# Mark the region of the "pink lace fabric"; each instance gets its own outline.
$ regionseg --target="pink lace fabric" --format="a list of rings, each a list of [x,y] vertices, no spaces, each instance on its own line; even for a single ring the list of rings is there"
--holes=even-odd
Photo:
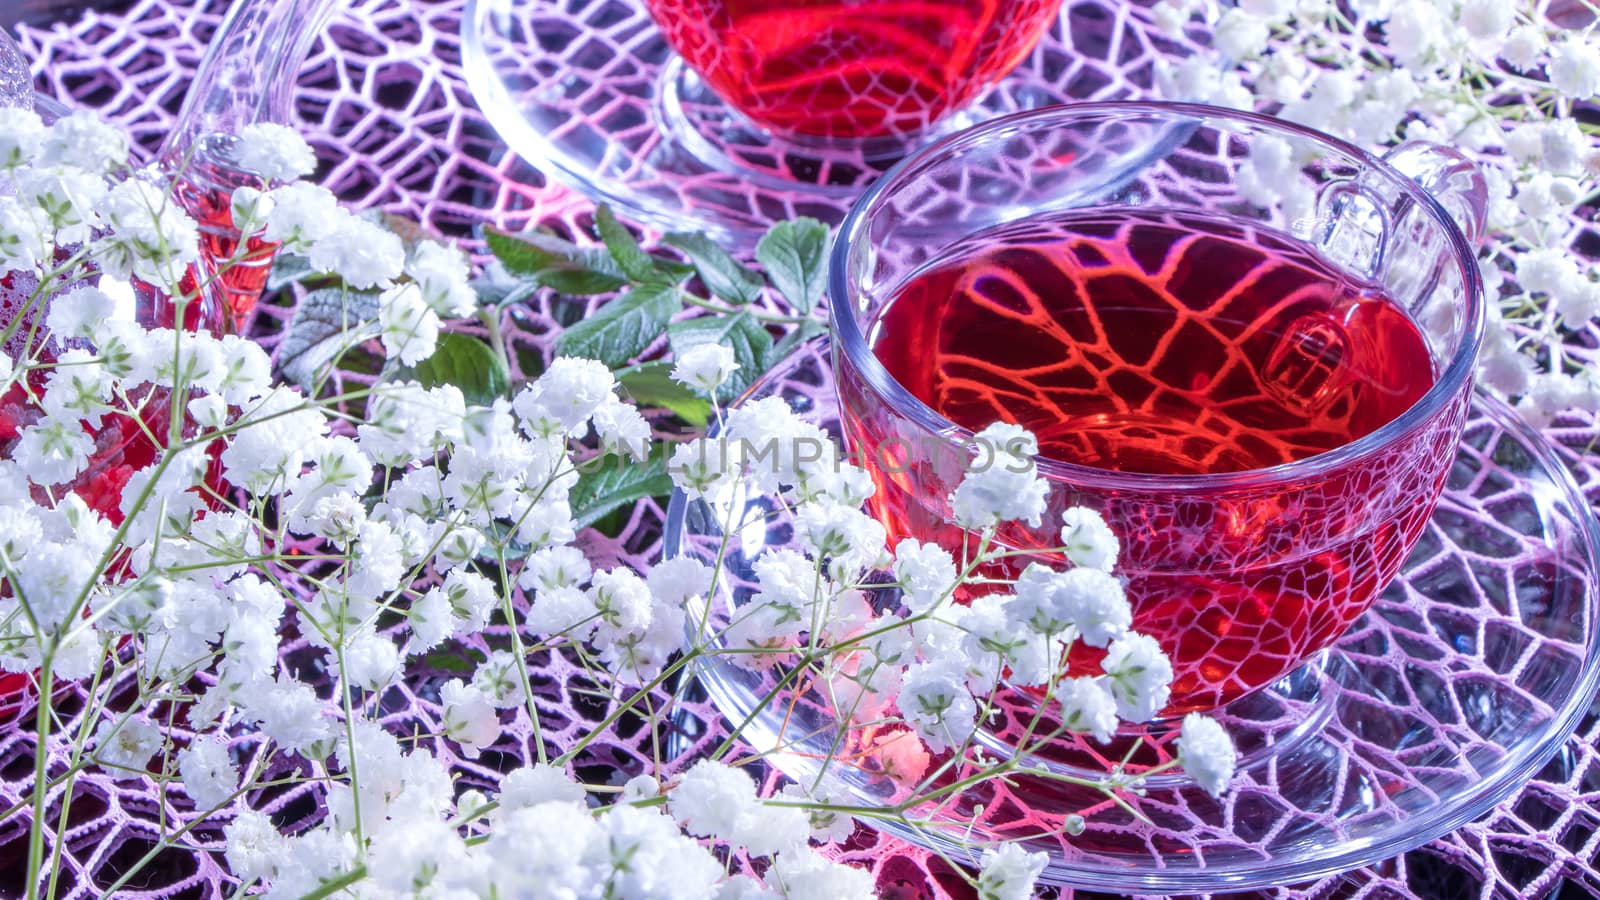
[[[458,30],[464,0],[351,0],[337,14],[302,73],[297,113],[323,161],[324,182],[351,203],[410,218],[445,236],[469,239],[482,223],[517,229],[538,222],[573,234],[588,229],[592,205],[554,185],[506,150],[475,106],[461,74]],[[1600,719],[1591,716],[1535,780],[1480,821],[1399,860],[1273,893],[1285,897],[1543,897],[1600,893]],[[27,28],[20,33],[42,90],[74,106],[92,108],[125,125],[148,150],[159,143],[225,4],[224,0],[137,0],[123,11],[91,13],[49,29]],[[60,857],[60,897],[97,897],[193,814],[186,798],[150,780],[88,771],[78,776],[70,797],[52,794],[51,817],[67,807]],[[221,827],[207,823],[157,855],[118,892],[118,896],[164,898],[227,895],[235,886],[221,858]],[[885,897],[967,897],[962,881],[944,860],[860,828],[840,856],[874,871]],[[586,675],[568,659],[555,656],[536,661],[532,672],[547,749],[562,748],[600,728],[610,710],[584,691]],[[587,781],[617,780],[652,768],[654,753],[650,731],[625,718],[602,730],[576,768]],[[635,507],[615,538],[590,532],[585,547],[600,565],[623,563],[642,569],[660,557],[663,510],[648,501]],[[490,750],[470,760],[444,740],[424,744],[454,766],[465,786],[479,786],[536,755],[526,717],[506,715],[503,738]],[[451,673],[443,666],[390,691],[382,703],[386,723],[398,731],[437,732],[437,688]],[[1565,453],[1591,501],[1600,498],[1600,428],[1589,418],[1567,418],[1546,431]],[[547,296],[508,314],[507,331],[520,360],[548,358],[561,310]],[[0,726],[0,808],[8,809],[32,791],[33,735]],[[20,896],[27,852],[28,814],[0,816],[0,896]],[[707,701],[681,704],[676,756],[667,771],[707,749],[720,733],[720,718]],[[322,816],[314,790],[300,786],[256,795],[249,800],[290,830]],[[275,347],[293,310],[263,305],[251,330],[267,347]],[[66,688],[55,703],[69,732],[79,726],[86,687]],[[291,643],[284,654],[296,669],[312,664],[314,656]],[[51,777],[66,771],[68,758],[59,748],[50,759]],[[1592,360],[1595,334],[1580,335],[1578,352]],[[239,749],[247,761],[258,749],[242,738]],[[112,686],[112,702],[130,691]]]

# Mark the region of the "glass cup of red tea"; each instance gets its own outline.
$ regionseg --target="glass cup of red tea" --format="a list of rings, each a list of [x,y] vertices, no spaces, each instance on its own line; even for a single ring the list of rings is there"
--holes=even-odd
[[[1064,0],[919,0],[915,2],[866,3],[848,0],[645,0],[646,6],[668,42],[721,99],[755,124],[781,136],[849,139],[917,135],[974,100],[1020,63],[1056,18]]]
[[[1266,117],[1192,104],[1087,103],[1019,113],[949,137],[915,153],[868,190],[841,225],[829,273],[834,366],[846,437],[877,483],[872,508],[892,537],[935,541],[957,554],[976,538],[953,523],[949,497],[969,466],[982,464],[974,433],[997,420],[1022,424],[1037,435],[1049,506],[1041,528],[1009,522],[995,540],[1018,551],[1010,575],[1034,559],[1057,565],[1062,511],[1080,505],[1099,511],[1122,543],[1116,574],[1124,578],[1136,629],[1157,638],[1176,669],[1166,716],[1216,708],[1283,678],[1344,634],[1397,572],[1425,529],[1452,462],[1467,411],[1483,325],[1483,298],[1475,254],[1487,197],[1481,174],[1454,150],[1406,144],[1380,159],[1324,134]],[[1083,649],[1068,661],[1077,672],[1098,671],[1098,651]]]

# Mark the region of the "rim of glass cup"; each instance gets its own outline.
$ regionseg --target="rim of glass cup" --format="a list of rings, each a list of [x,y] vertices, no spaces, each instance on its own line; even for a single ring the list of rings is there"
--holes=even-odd
[[[1099,101],[1057,105],[1007,115],[946,137],[911,154],[873,183],[855,202],[840,225],[830,256],[827,290],[833,339],[869,385],[894,411],[949,442],[967,445],[977,433],[948,419],[915,397],[887,372],[869,346],[857,322],[848,273],[849,259],[880,199],[931,162],[1040,123],[1136,116],[1167,119],[1176,124],[1218,121],[1311,139],[1392,181],[1442,228],[1451,255],[1457,260],[1476,260],[1476,251],[1444,206],[1423,187],[1382,159],[1334,136],[1265,115],[1200,104],[1154,101]],[[1476,264],[1460,266],[1466,295],[1463,338],[1431,388],[1405,412],[1355,441],[1321,453],[1271,467],[1202,475],[1129,473],[1037,457],[1037,472],[1050,479],[1105,488],[1187,490],[1275,484],[1316,475],[1374,453],[1434,416],[1472,378],[1484,331],[1482,284]],[[1158,143],[1152,149],[1172,149]]]

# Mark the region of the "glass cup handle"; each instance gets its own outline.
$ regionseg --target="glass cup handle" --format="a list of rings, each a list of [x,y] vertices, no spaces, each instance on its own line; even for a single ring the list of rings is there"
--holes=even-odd
[[[1489,203],[1488,186],[1479,168],[1461,152],[1447,146],[1421,141],[1411,141],[1400,144],[1384,155],[1384,160],[1400,172],[1416,182],[1436,199],[1448,211],[1467,239],[1475,248],[1480,246],[1486,231],[1486,216]]]

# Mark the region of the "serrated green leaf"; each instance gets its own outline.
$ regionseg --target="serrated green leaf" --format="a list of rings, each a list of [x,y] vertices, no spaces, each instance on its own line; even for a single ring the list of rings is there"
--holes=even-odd
[[[602,247],[583,247],[550,235],[534,232],[513,235],[490,227],[485,232],[485,240],[490,250],[510,274],[532,279],[561,293],[585,295],[608,293],[627,285],[627,279],[608,250]]]
[[[448,384],[460,389],[467,403],[482,406],[491,405],[494,400],[508,395],[511,379],[506,363],[489,345],[473,336],[451,332],[441,334],[434,354],[413,367],[403,367],[396,370],[395,378],[402,381],[412,377],[428,389]]]
[[[760,276],[737,261],[721,247],[701,233],[672,233],[664,236],[663,242],[683,252],[691,262],[707,288],[716,296],[734,305],[742,305],[758,299],[764,283]]]
[[[726,403],[736,398],[756,379],[765,372],[772,362],[773,341],[770,335],[760,323],[746,312],[733,315],[711,315],[674,323],[668,329],[669,339],[674,356],[680,356],[692,347],[708,343],[720,344],[733,350],[739,368],[719,390],[717,400]]]
[[[645,364],[618,377],[620,384],[631,400],[638,406],[662,408],[669,410],[695,428],[703,429],[709,421],[711,410],[710,401],[670,378],[672,362],[657,361]]]
[[[598,466],[584,473],[571,491],[570,499],[574,520],[579,527],[586,527],[614,509],[650,497],[667,497],[675,487],[666,471],[666,456],[667,446],[663,444],[653,448],[648,459],[641,463],[629,457],[608,457]]]
[[[664,276],[657,268],[651,256],[643,250],[627,229],[617,219],[608,205],[602,204],[597,208],[595,217],[596,231],[620,269],[627,277],[636,282],[653,282],[663,280]]]
[[[284,377],[309,391],[314,389],[327,368],[346,351],[377,334],[376,320],[379,310],[379,293],[374,291],[353,291],[340,288],[311,291],[300,301],[279,348],[278,363]]]
[[[828,230],[821,222],[808,216],[776,224],[757,244],[756,258],[766,271],[768,278],[795,310],[807,314],[814,308],[825,290],[828,242]]]
[[[614,368],[623,365],[641,353],[665,331],[673,316],[681,310],[682,304],[677,288],[671,285],[643,284],[604,304],[597,313],[574,324],[563,332],[557,342],[557,349],[563,355],[596,359]]]

